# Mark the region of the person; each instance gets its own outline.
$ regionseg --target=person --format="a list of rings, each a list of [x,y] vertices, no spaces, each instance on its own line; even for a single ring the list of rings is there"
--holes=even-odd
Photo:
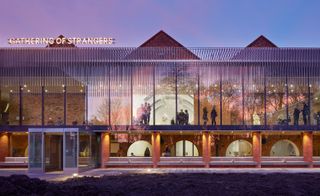
[[[294,118],[294,125],[298,125],[299,121],[299,118],[300,110],[296,107],[294,110],[293,114]]]
[[[189,115],[188,110],[185,110],[184,116],[185,116],[184,120],[184,124],[187,125],[188,125],[189,119]]]
[[[203,110],[203,117],[204,125],[207,125],[208,117],[208,112],[206,107],[204,107]]]
[[[143,104],[140,105],[142,106],[138,107],[137,112],[137,119],[139,124],[142,124],[143,108]]]
[[[135,157],[133,156],[135,156],[133,152],[131,152],[131,156]]]
[[[146,101],[143,107],[142,120],[142,121],[145,126],[147,123],[148,116],[147,113],[148,113],[147,109],[148,105],[147,107],[147,103]]]
[[[304,125],[307,125],[309,116],[309,106],[305,103],[304,103],[302,112]]]
[[[211,112],[211,115],[212,125],[216,125],[216,122],[217,112],[214,105],[213,108]]]
[[[147,123],[149,126],[150,120],[151,109],[151,105],[149,102],[147,105]]]
[[[316,121],[316,125],[319,126],[320,124],[320,111],[318,111],[318,112],[314,114],[314,118]]]
[[[148,147],[147,147],[144,153],[145,158],[146,157],[150,157],[150,151]]]
[[[170,149],[168,145],[165,149],[165,151],[164,156],[169,157],[170,155]]]
[[[174,125],[175,123],[174,119],[172,117],[171,121],[171,125]]]
[[[179,125],[183,125],[184,121],[184,115],[185,115],[183,111],[183,110],[182,108],[178,114],[178,116],[177,120]]]

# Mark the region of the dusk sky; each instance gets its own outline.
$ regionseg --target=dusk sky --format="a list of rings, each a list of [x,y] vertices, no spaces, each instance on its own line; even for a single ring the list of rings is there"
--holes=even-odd
[[[115,47],[121,47],[125,46],[134,47],[138,46],[162,29],[182,44],[188,47],[244,47],[260,35],[264,35],[280,47],[320,47],[320,27],[319,23],[320,17],[320,0],[215,0],[196,0],[192,1],[180,0],[159,0],[155,1],[141,0],[121,0],[117,1],[93,0],[1,0],[0,15],[0,47],[8,47],[7,39],[11,37],[55,37],[62,34],[68,37],[112,37],[116,39]]]

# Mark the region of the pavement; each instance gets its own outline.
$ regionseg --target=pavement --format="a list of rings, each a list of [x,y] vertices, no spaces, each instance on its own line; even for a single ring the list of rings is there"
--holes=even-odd
[[[10,169],[6,168],[4,169],[0,169],[0,176],[21,175],[27,175],[31,178],[38,178],[43,180],[55,182],[64,181],[70,178],[74,178],[86,176],[92,177],[111,176],[123,175],[138,174],[155,174],[178,173],[209,173],[222,174],[243,173],[260,174],[283,173],[290,173],[294,174],[299,173],[320,173],[320,168],[118,168],[94,169],[83,172],[76,174],[65,174],[62,172],[51,172],[43,174],[39,174],[29,173],[27,169]]]

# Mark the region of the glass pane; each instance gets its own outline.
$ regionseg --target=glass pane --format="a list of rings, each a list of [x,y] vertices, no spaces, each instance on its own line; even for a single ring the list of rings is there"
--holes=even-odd
[[[18,125],[19,123],[19,86],[12,86],[6,85],[0,87],[0,104],[1,114],[0,112],[1,117],[1,121],[0,123],[3,124]]]
[[[76,132],[65,132],[65,168],[73,168],[77,167],[77,147],[77,137],[78,133]]]
[[[178,99],[177,101],[178,105],[177,124],[181,125],[194,124],[198,124],[198,69],[198,65],[192,64],[180,64],[180,63],[176,65],[177,67],[177,78],[178,84],[177,82],[178,95]]]
[[[44,103],[44,121],[45,125],[63,125],[64,123],[64,85],[60,85],[62,86],[46,86],[45,88]]]
[[[93,65],[95,71],[91,74],[94,74],[94,77],[88,77],[89,83],[87,87],[87,95],[88,103],[87,107],[88,113],[88,120],[90,124],[97,125],[108,125],[110,120],[109,115],[109,73],[109,68],[104,65],[103,66]],[[84,90],[85,92],[85,88],[83,88]]]
[[[203,124],[220,125],[220,80],[219,67],[215,65],[204,65],[200,67],[200,124]]]
[[[144,124],[153,125],[153,66],[146,65],[144,64],[140,64],[142,65],[137,65],[133,67],[133,101],[132,105],[133,109],[133,124],[135,125],[139,125]]]
[[[130,65],[126,64],[117,64],[119,65],[115,65],[111,66],[111,100],[111,124],[114,125],[130,125],[131,123],[131,69]]]
[[[156,67],[156,74],[155,78],[156,82],[156,93],[155,112],[156,120],[155,124],[158,125],[166,125],[175,124],[176,122],[176,69],[175,64],[170,64],[166,63],[168,64],[157,64]]]
[[[245,124],[248,125],[264,125],[264,101],[264,70],[262,67],[258,66],[251,66],[249,67],[245,67],[244,70],[244,116]]]
[[[223,68],[222,81],[222,107],[223,111],[222,115],[223,119],[223,125],[239,125],[243,124],[243,109],[242,86],[242,70],[240,66],[237,66],[227,65]]]
[[[67,98],[66,111],[67,117],[66,115],[67,125],[74,125],[83,124],[83,123],[85,120],[85,97],[84,86],[78,85],[80,86],[68,86],[66,87],[67,91]]]
[[[23,125],[41,125],[42,121],[42,95],[42,87],[40,86],[30,86],[26,84],[26,85],[23,86],[23,99],[22,97],[23,105],[23,110],[22,114],[23,122],[22,120]]]
[[[43,144],[42,138],[42,134],[44,133],[38,132],[29,132],[29,167],[32,168],[42,168],[42,142]]]

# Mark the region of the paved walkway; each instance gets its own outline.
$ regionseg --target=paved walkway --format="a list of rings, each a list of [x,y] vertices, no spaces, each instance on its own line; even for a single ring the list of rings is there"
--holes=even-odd
[[[320,168],[154,168],[156,169],[150,168],[119,168],[113,169],[115,168],[109,169],[95,169],[79,173],[77,177],[88,176],[93,177],[110,176],[132,174],[153,174],[176,173],[217,173],[221,174],[244,173],[260,174],[281,173],[320,173]],[[8,176],[16,174],[21,175],[27,175],[32,178],[38,178],[49,181],[63,181],[74,177],[73,174],[64,174],[61,172],[52,172],[44,174],[36,174],[28,173],[28,169],[9,169],[0,169],[0,176]]]

